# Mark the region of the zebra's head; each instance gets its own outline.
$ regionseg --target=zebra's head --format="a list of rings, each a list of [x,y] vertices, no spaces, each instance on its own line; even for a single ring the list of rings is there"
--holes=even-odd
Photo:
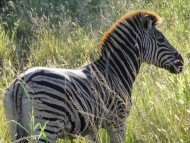
[[[177,74],[181,72],[183,68],[183,61],[182,57],[179,53],[168,41],[165,37],[156,27],[158,20],[160,20],[158,16],[153,14],[149,14],[151,15],[143,15],[141,19],[142,34],[142,41],[143,59],[144,61],[152,64],[158,67],[159,67],[163,68],[167,70],[171,73],[173,73]]]

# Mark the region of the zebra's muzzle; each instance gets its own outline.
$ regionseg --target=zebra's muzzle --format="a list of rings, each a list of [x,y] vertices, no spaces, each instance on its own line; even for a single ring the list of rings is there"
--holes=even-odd
[[[176,58],[172,63],[171,61],[169,65],[167,65],[166,70],[167,68],[169,72],[174,74],[178,74],[178,73],[182,72],[183,68],[183,66],[184,62],[182,57],[178,52],[176,53],[175,54],[175,58]]]

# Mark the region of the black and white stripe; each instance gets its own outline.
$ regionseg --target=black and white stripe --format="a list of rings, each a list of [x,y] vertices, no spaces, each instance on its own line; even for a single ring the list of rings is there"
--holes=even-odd
[[[4,99],[4,104],[6,116],[8,120],[14,120],[15,122],[10,122],[9,126],[12,142],[25,136],[37,135],[38,139],[37,143],[54,143],[58,137],[63,138],[74,138],[78,136],[83,136],[88,135],[93,140],[98,140],[96,134],[99,128],[104,128],[109,132],[111,143],[125,143],[126,122],[125,122],[131,107],[131,91],[132,87],[141,65],[144,61],[166,69],[172,73],[181,73],[183,65],[183,60],[180,54],[171,46],[162,33],[157,30],[155,26],[159,21],[159,15],[148,11],[142,10],[128,15],[120,19],[105,35],[102,42],[102,56],[96,61],[77,69],[70,70],[64,69],[37,67],[28,70],[15,79],[6,92]],[[19,122],[27,130],[24,130],[18,125],[14,123]],[[43,131],[46,137],[39,134]]]

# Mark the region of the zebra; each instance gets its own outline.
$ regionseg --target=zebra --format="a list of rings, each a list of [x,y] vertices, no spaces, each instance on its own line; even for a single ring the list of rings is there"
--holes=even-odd
[[[100,56],[97,60],[78,68],[74,69],[49,68],[45,67],[34,67],[25,71],[15,79],[7,89],[5,93],[4,100],[5,115],[9,122],[9,126],[11,141],[24,142],[28,142],[27,138],[35,135],[37,143],[55,143],[58,138],[66,138],[73,139],[79,136],[84,136],[88,137],[90,142],[100,142],[97,133],[100,128],[105,128],[109,134],[111,143],[125,143],[126,139],[126,120],[132,106],[131,95],[131,91],[135,80],[140,69],[142,63],[146,62],[167,70],[171,73],[178,74],[182,72],[184,62],[182,57],[176,49],[172,46],[161,32],[156,28],[162,21],[161,17],[156,13],[146,10],[137,10],[132,12],[128,13],[123,16],[115,23],[111,27],[103,36],[100,46],[101,52]]]

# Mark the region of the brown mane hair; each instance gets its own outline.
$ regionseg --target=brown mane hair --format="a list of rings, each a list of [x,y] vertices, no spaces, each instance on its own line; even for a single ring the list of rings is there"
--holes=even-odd
[[[121,17],[118,21],[115,22],[107,32],[105,32],[101,40],[100,47],[102,51],[103,46],[110,35],[116,28],[118,26],[124,21],[126,21],[130,18],[134,17],[138,15],[148,15],[152,20],[154,25],[158,25],[158,24],[162,23],[162,21],[161,17],[157,14],[153,12],[146,10],[137,10],[129,13],[127,13]]]

